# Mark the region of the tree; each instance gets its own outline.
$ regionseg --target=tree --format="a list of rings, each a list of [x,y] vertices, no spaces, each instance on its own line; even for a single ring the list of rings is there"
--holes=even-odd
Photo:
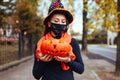
[[[105,28],[115,32],[118,33],[117,38],[117,51],[116,60],[116,64],[115,73],[118,75],[120,75],[120,0],[103,0],[105,1],[101,0],[96,0],[96,3],[99,8],[99,13],[97,14],[100,14],[101,18],[98,19],[103,19],[103,23],[102,23]],[[117,17],[116,15],[117,13]]]
[[[120,31],[119,29],[117,39],[117,54],[116,65],[116,69],[115,70],[118,75],[120,75]],[[120,29],[120,4],[120,0],[117,1],[117,5],[118,17],[118,28]]]
[[[43,27],[42,22],[42,18],[37,15],[38,9],[38,0],[34,1],[36,0],[17,0],[16,5],[16,13],[15,20],[18,20],[19,22],[19,28],[23,33],[26,32],[28,33],[26,34],[31,34],[35,33],[39,31],[38,35],[39,34],[41,34],[42,33],[44,28]]]
[[[85,24],[86,24],[88,20],[87,19],[87,13],[88,9],[87,5],[88,1],[87,0],[84,0],[83,4],[84,3],[83,16],[83,29],[82,42],[82,51],[86,53],[87,51],[87,30],[88,32],[87,27]]]
[[[92,3],[89,7],[88,11],[89,15],[89,21],[87,23],[88,28],[90,29],[91,28],[95,30],[96,29],[101,29],[102,28],[108,30],[112,30],[113,32],[113,28],[114,30],[117,26],[117,21],[116,17],[117,9],[116,11],[117,5],[117,1],[115,0],[92,0],[94,1],[90,0],[92,1]],[[93,8],[92,6],[92,4],[94,4]],[[92,8],[90,8],[91,6]]]
[[[34,22],[37,15],[37,0],[36,1],[32,0],[27,1],[29,0],[17,0],[16,5],[16,13],[17,19],[15,20],[18,20],[20,25],[19,28],[22,32],[26,32],[25,31],[28,33],[31,33],[35,31],[35,22]]]
[[[41,16],[40,18],[37,14],[38,8],[38,0],[17,0],[16,5],[16,12],[14,18],[17,27],[14,27],[19,29],[19,39],[20,37],[19,41],[19,45],[22,46],[21,52],[24,52],[24,47],[25,45],[24,40],[24,36],[26,36],[28,39],[28,43],[29,43],[27,47],[28,47],[28,49],[32,50],[33,45],[32,47],[33,40],[36,41],[39,36],[40,38],[41,33],[42,34],[44,27],[43,29],[42,21]],[[33,37],[34,34],[34,39]],[[24,35],[25,33],[26,35]]]
[[[108,2],[108,0],[101,2],[103,1],[97,0],[96,1],[96,2],[99,6],[101,11],[103,11],[101,13],[106,15],[104,16],[103,17],[104,20],[103,24],[105,28],[106,26],[106,29],[110,29],[110,30],[115,32],[118,33],[117,38],[117,52],[116,59],[117,57],[116,62],[116,64],[115,73],[119,75],[120,75],[120,0],[115,1],[117,0],[109,0]],[[110,15],[111,16],[113,16],[112,20],[111,18]],[[117,13],[117,18],[116,16]],[[110,4],[112,5],[109,5]],[[117,25],[119,26],[116,26]]]
[[[15,10],[15,4],[14,0],[8,0],[6,3],[4,0],[0,0],[0,28],[2,26],[3,22],[7,22],[6,18],[8,17],[6,16],[9,16],[13,14]]]

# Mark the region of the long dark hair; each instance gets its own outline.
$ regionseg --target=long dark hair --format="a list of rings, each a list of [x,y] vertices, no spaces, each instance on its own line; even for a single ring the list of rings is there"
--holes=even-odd
[[[46,25],[45,27],[44,34],[45,35],[52,30],[49,29],[51,28]]]

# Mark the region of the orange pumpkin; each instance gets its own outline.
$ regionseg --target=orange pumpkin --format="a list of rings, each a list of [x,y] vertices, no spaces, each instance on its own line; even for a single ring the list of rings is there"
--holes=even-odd
[[[66,33],[64,33],[61,39],[55,39],[50,35],[52,34],[48,33],[40,39],[37,44],[36,55],[37,60],[39,61],[40,60],[40,56],[38,56],[42,53],[43,54],[47,54],[53,56],[59,56],[63,57],[68,55],[69,53],[70,58],[73,60],[75,60],[76,56],[73,54],[72,49],[72,48],[69,43],[71,42],[71,37]],[[61,66],[63,70],[68,70],[70,67],[63,62],[61,62]]]
[[[41,51],[43,54],[47,54],[53,56],[57,56],[64,57],[68,55],[71,49],[71,48],[70,44],[59,39],[56,39],[52,40],[44,40],[41,45]]]

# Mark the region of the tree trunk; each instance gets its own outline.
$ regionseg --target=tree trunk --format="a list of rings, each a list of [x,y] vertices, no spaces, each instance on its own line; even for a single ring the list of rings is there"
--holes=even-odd
[[[119,75],[120,75],[120,31],[118,32],[117,41],[117,55],[116,64],[116,68],[115,72]],[[120,0],[118,0],[117,4],[118,8],[117,11],[118,9],[118,27],[120,30]]]
[[[120,33],[119,31],[117,38],[117,53],[116,66],[116,72],[119,76],[120,74]]]
[[[28,41],[28,45],[27,43],[28,51],[31,55],[33,52],[33,34],[29,34],[27,35]]]
[[[85,10],[83,10],[83,29],[82,42],[82,49],[83,53],[87,53],[87,26],[85,26],[85,24],[87,21],[87,11]],[[84,2],[84,6],[86,6],[87,4],[87,2]],[[86,7],[84,7],[84,8],[85,8]]]

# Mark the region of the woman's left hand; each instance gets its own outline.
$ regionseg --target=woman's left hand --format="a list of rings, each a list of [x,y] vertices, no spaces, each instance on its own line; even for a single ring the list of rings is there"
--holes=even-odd
[[[55,58],[54,56],[55,60],[62,62],[65,62],[66,63],[71,61],[71,58],[69,56],[65,57],[63,57],[55,56]]]

